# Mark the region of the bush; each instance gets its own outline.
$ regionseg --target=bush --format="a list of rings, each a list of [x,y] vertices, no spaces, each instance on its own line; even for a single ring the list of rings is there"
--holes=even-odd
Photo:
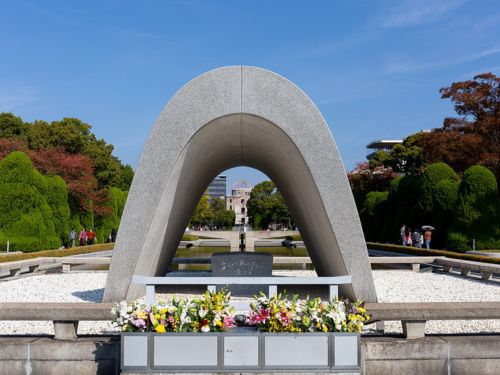
[[[422,195],[419,201],[419,205],[425,215],[433,214],[434,209],[436,192],[436,188],[441,181],[448,181],[457,180],[457,175],[453,169],[445,163],[435,163],[428,166],[422,177]]]
[[[182,237],[182,241],[195,241],[199,239],[199,237],[194,235],[186,234],[184,233]]]
[[[50,205],[52,213],[52,220],[54,224],[56,234],[63,243],[67,243],[70,227],[70,212],[68,202],[68,190],[65,182],[60,176],[45,176],[47,184],[47,203]]]
[[[496,209],[495,204],[498,199],[498,186],[494,175],[490,170],[482,166],[474,166],[469,168],[464,172],[462,180],[459,187],[457,205],[454,215],[454,221],[460,231],[471,237],[482,239],[496,236],[498,229],[496,225],[495,211]]]
[[[462,233],[450,232],[447,237],[447,244],[450,249],[457,251],[464,252],[472,249],[471,248],[470,240],[464,235]]]
[[[41,250],[42,251],[31,252],[20,254],[0,254],[0,263],[37,258],[38,257],[60,257],[77,255],[96,252],[109,250],[113,250],[114,246],[113,242],[108,244],[101,244],[85,246],[77,247],[69,249]]]
[[[125,192],[115,187],[110,187],[108,193],[109,202],[105,205],[111,210],[109,214],[100,216],[96,216],[95,222],[96,242],[107,242],[112,231],[117,232],[119,227],[120,221],[126,201],[128,192]]]
[[[487,250],[500,249],[500,239],[488,238],[490,239],[481,239],[476,241],[475,246],[476,250]]]
[[[367,194],[360,215],[361,220],[362,220],[365,237],[374,240],[380,239],[380,235],[381,225],[384,221],[387,201],[389,192],[382,192],[372,191]]]
[[[380,250],[399,253],[411,255],[422,256],[445,256],[451,258],[461,259],[473,261],[497,264],[500,264],[500,258],[495,258],[491,257],[472,254],[464,254],[456,252],[451,251],[437,250],[432,249],[430,250],[397,245],[387,244],[383,244],[371,242],[367,242],[368,249],[376,250]]]
[[[58,248],[62,243],[55,232],[52,210],[48,203],[47,198],[51,189],[45,177],[33,168],[31,161],[26,154],[19,152],[13,152],[0,161],[0,199],[0,227],[2,233],[0,247],[5,249],[7,240],[10,241],[11,250],[31,251],[49,248]]]

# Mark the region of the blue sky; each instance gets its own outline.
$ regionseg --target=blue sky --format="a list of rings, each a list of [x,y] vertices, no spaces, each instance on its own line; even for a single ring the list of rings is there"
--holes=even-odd
[[[225,65],[253,65],[276,71],[299,85],[316,103],[332,130],[347,170],[366,157],[366,143],[379,138],[401,138],[420,130],[441,127],[443,118],[454,113],[451,103],[440,99],[439,89],[456,81],[470,79],[476,74],[489,71],[500,75],[500,2],[496,0],[421,0],[385,1],[353,0],[319,1],[193,1],[19,1],[2,1],[0,16],[0,111],[11,111],[27,121],[42,119],[50,121],[66,117],[77,117],[92,125],[96,135],[115,145],[115,153],[122,161],[135,167],[147,135],[164,105],[185,82],[208,70]],[[228,171],[229,182],[245,177],[255,183],[266,177],[256,171],[244,168]]]

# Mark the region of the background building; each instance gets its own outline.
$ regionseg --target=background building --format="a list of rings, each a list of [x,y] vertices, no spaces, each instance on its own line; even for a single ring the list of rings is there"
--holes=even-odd
[[[404,143],[403,142],[403,140],[379,140],[373,141],[365,147],[369,149],[367,157],[368,160],[375,155],[376,152],[381,151],[390,151],[395,145]]]
[[[231,195],[226,196],[226,209],[234,211],[236,215],[235,220],[235,226],[242,225],[248,225],[248,219],[246,205],[253,187],[249,181],[245,180],[239,180],[233,184]]]
[[[212,198],[223,198],[226,196],[227,176],[225,175],[219,175],[210,183],[208,187],[207,192],[211,199]]]

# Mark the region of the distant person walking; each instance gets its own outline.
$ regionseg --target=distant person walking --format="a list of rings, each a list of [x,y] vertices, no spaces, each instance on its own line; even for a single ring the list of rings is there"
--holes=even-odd
[[[402,224],[401,228],[400,229],[400,233],[401,243],[404,245],[402,246],[406,246],[405,243],[405,232],[406,228],[405,224]]]
[[[96,236],[96,234],[91,227],[87,233],[87,243],[88,245],[92,245]]]
[[[404,232],[403,245],[404,246],[412,246],[412,234],[410,228],[406,227]]]
[[[76,231],[72,227],[71,230],[69,234],[69,242],[68,247],[75,247],[76,241]]]
[[[87,242],[87,232],[85,228],[83,227],[79,235],[79,242],[80,246],[85,246]]]
[[[422,236],[417,227],[413,233],[412,237],[413,245],[418,248],[421,248],[422,246]]]
[[[427,250],[428,249],[430,249],[432,233],[431,230],[427,229],[424,234],[424,237]]]

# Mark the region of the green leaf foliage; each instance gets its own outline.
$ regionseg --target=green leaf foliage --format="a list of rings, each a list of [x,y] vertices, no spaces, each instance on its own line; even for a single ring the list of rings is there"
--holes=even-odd
[[[25,138],[26,126],[22,119],[16,116],[11,113],[0,113],[0,138]]]
[[[52,212],[52,220],[54,224],[56,233],[64,244],[68,239],[68,235],[70,228],[70,211],[68,203],[68,192],[66,184],[62,178],[58,176],[44,176],[47,183],[47,202],[51,208]]]
[[[293,220],[287,207],[284,199],[272,181],[264,181],[254,186],[247,204],[248,215],[254,228],[267,228],[269,225],[274,223],[283,225],[287,227],[293,227]]]
[[[457,206],[454,215],[454,221],[458,229],[463,233],[476,238],[483,238],[498,237],[498,228],[496,224],[496,204],[498,201],[498,188],[496,179],[492,172],[488,169],[482,166],[474,166],[467,169],[464,173],[458,192]]]
[[[387,203],[389,192],[381,192],[373,191],[366,194],[364,205],[360,213],[361,219],[365,233],[366,238],[372,238],[377,240],[381,239],[382,235],[380,231],[382,227],[380,222],[377,223],[378,219],[383,221],[387,211]]]
[[[109,200],[107,205],[110,209],[111,213],[107,215],[97,216],[95,222],[96,242],[109,242],[109,239],[111,232],[117,233],[120,221],[126,201],[128,192],[125,192],[120,189],[115,187],[110,187],[108,194]]]
[[[49,179],[43,176],[33,167],[30,159],[23,152],[13,152],[0,161],[0,174],[3,178],[0,182],[0,223],[1,240],[0,247],[5,248],[7,239],[10,243],[10,248],[14,250],[31,251],[35,250],[55,248],[59,247],[62,243],[56,232],[53,218],[54,214],[48,201],[55,201],[51,198],[58,196],[57,188],[54,192],[54,186]]]

